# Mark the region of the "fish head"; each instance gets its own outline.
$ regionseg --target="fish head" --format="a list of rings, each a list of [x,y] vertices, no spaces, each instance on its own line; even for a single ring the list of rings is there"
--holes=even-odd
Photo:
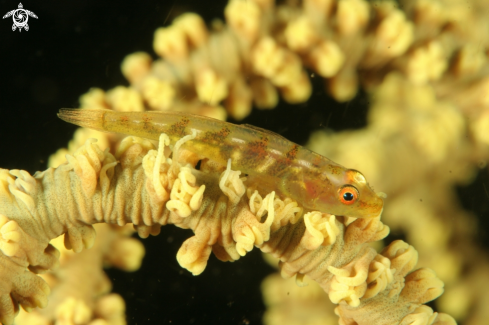
[[[344,216],[358,218],[371,218],[379,216],[383,209],[383,201],[382,194],[377,193],[370,187],[362,173],[354,169],[338,168],[332,174],[330,171],[323,173],[322,178],[315,181],[320,187],[314,189],[308,188],[308,183],[305,190],[315,194],[310,196],[315,199],[309,207],[320,211],[339,216]]]

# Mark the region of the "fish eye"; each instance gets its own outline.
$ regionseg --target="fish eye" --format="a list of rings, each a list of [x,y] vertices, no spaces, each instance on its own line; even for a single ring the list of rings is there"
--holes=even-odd
[[[358,199],[359,194],[357,189],[353,186],[349,185],[344,185],[338,192],[338,197],[341,203],[345,204],[346,205],[350,205],[356,202]]]

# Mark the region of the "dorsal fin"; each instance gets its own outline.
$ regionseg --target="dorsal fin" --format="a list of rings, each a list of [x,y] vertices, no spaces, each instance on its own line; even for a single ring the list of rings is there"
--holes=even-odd
[[[247,124],[241,124],[240,126],[257,131],[267,134],[271,136],[278,137],[284,140],[289,141],[290,141],[281,135],[272,131],[262,128],[253,125]]]

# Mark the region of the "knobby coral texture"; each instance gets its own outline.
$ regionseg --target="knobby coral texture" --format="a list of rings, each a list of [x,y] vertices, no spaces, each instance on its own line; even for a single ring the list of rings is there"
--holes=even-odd
[[[61,236],[49,242],[60,252],[60,262],[58,267],[51,271],[40,275],[50,287],[49,304],[43,309],[36,308],[27,313],[22,311],[15,319],[15,324],[50,324],[53,320],[65,324],[93,324],[95,319],[100,324],[125,324],[125,303],[123,298],[115,293],[110,293],[112,285],[102,267],[112,266],[127,271],[133,271],[139,268],[141,260],[144,254],[144,248],[141,242],[128,236],[134,232],[133,226],[128,225],[123,227],[101,223],[93,225],[97,235],[91,248],[75,254],[73,247],[69,243],[65,244],[64,240],[68,236]]]
[[[305,211],[298,202],[260,191],[260,182],[250,182],[237,171],[230,169],[231,164],[220,166],[202,161],[199,170],[195,169],[195,154],[178,148],[195,136],[187,135],[175,144],[173,153],[168,147],[169,137],[162,133],[157,151],[150,141],[132,137],[125,138],[114,156],[108,150],[102,151],[91,138],[59,167],[30,175],[26,171],[2,170],[1,214],[2,230],[2,323],[11,324],[20,305],[27,309],[46,306],[50,287],[36,274],[54,267],[58,262],[59,252],[48,242],[64,233],[66,247],[78,252],[93,245],[95,237],[94,223],[124,225],[131,222],[141,237],[158,234],[162,225],[173,224],[179,227],[192,229],[195,235],[184,242],[176,255],[180,265],[196,275],[202,273],[212,251],[221,261],[234,261],[245,255],[255,246],[281,259],[281,272],[284,277],[296,276],[298,282],[306,275],[320,284],[333,302],[339,304],[335,311],[343,324],[392,324],[425,321],[430,324],[449,324],[454,321],[449,315],[436,313],[422,304],[439,296],[443,290],[443,284],[430,269],[413,270],[417,260],[417,252],[413,247],[401,241],[395,241],[379,253],[366,244],[386,237],[389,230],[378,217],[361,219],[330,215],[319,211]],[[61,306],[56,313],[63,314]]]
[[[487,254],[473,242],[477,230],[472,216],[460,208],[452,187],[471,182],[478,168],[485,168],[489,153],[489,112],[487,98],[487,37],[480,31],[487,30],[489,8],[486,1],[415,0],[411,1],[311,0],[276,3],[265,0],[230,0],[224,11],[226,23],[215,19],[208,29],[199,15],[186,13],[155,32],[153,48],[160,59],[141,52],[128,55],[120,67],[130,84],[109,90],[93,89],[80,98],[80,107],[110,109],[118,111],[177,110],[225,119],[227,115],[239,120],[250,114],[252,106],[265,110],[276,106],[280,97],[292,104],[306,101],[312,93],[310,75],[322,77],[326,93],[340,103],[351,100],[361,86],[371,100],[367,127],[356,131],[315,133],[308,146],[343,165],[361,170],[373,184],[389,195],[383,218],[394,231],[401,231],[419,249],[421,269],[413,270],[419,257],[415,249],[401,240],[392,242],[378,253],[368,244],[383,239],[390,230],[377,218],[357,219],[304,209],[303,203],[279,195],[228,166],[204,159],[197,169],[194,153],[169,147],[163,135],[157,147],[145,140],[108,135],[95,135],[87,129],[78,130],[74,141],[50,160],[54,169],[32,175],[22,170],[1,171],[0,220],[2,238],[0,261],[0,322],[11,324],[20,304],[26,310],[46,305],[50,286],[52,306],[20,316],[28,323],[41,319],[47,324],[55,319],[78,323],[123,324],[124,304],[117,295],[108,295],[110,285],[99,272],[82,291],[72,284],[78,256],[97,266],[107,263],[129,271],[138,268],[143,252],[141,245],[127,237],[126,223],[133,223],[141,237],[157,234],[161,225],[171,224],[193,230],[195,235],[183,243],[177,255],[179,264],[194,274],[203,272],[211,252],[224,261],[235,261],[255,247],[278,258],[282,277],[295,277],[297,285],[304,285],[306,276],[318,282],[320,289],[312,285],[300,289],[297,300],[284,299],[290,293],[275,275],[264,281],[264,297],[269,309],[264,320],[269,324],[291,324],[303,320],[318,321],[311,315],[319,315],[324,323],[359,324],[454,324],[452,317],[422,305],[442,294],[444,280],[449,294],[441,297],[440,309],[472,324],[485,324],[487,317]],[[96,248],[92,256],[70,254],[57,243],[48,242],[64,233],[65,247],[77,252],[92,245]],[[106,223],[112,226],[97,231],[106,234],[100,244],[95,239],[94,223]],[[57,264],[60,250],[61,266],[53,273],[37,276]],[[329,301],[337,304],[334,317]],[[98,144],[86,138],[100,138]]]

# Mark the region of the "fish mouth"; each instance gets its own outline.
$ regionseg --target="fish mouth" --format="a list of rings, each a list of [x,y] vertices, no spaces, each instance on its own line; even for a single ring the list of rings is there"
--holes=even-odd
[[[382,203],[381,209],[377,212],[369,214],[367,218],[377,218],[381,216],[383,211],[384,206]]]

